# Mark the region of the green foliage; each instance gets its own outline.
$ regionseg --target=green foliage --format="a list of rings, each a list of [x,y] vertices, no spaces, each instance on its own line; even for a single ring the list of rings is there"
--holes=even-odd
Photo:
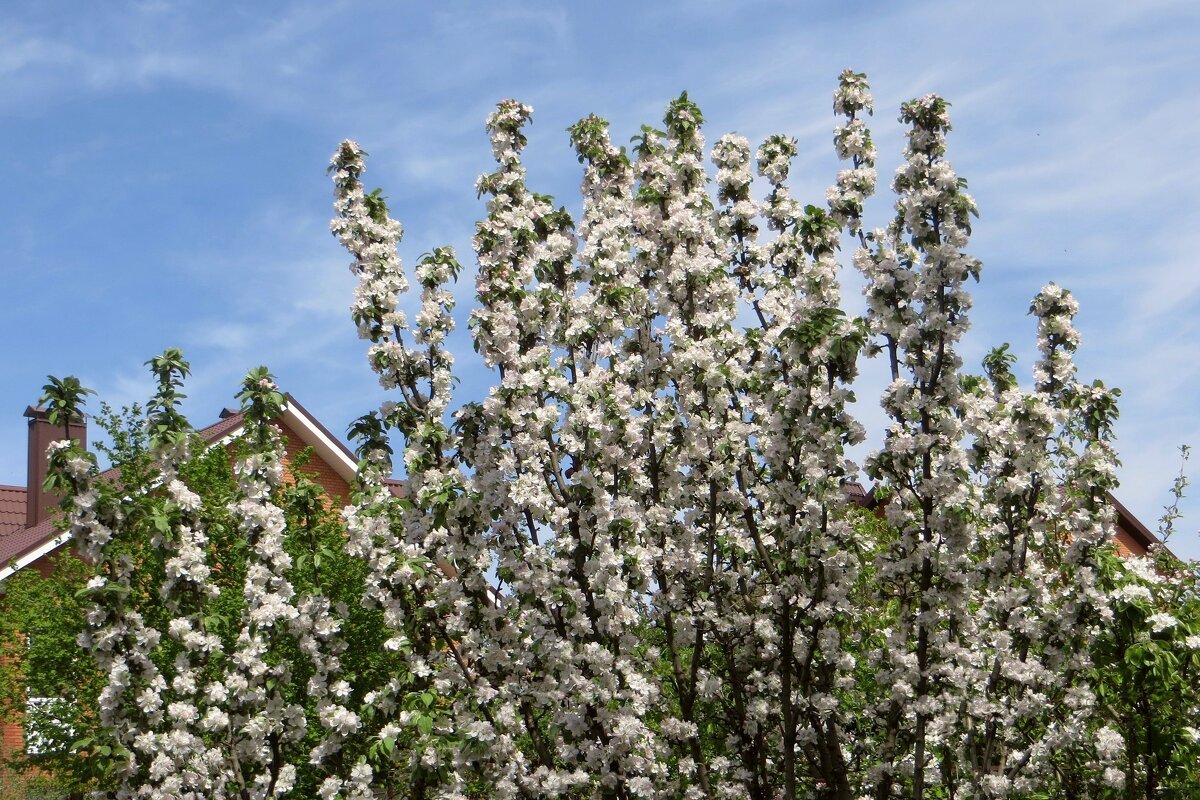
[[[1092,652],[1094,664],[1092,679],[1110,727],[1124,736],[1126,751],[1126,785],[1112,793],[1112,797],[1200,798],[1200,578],[1195,565],[1182,562],[1165,549],[1158,549],[1147,562],[1130,563],[1111,550],[1103,562],[1103,587],[1114,593],[1113,618],[1104,628]]]
[[[0,716],[7,722],[20,722],[37,733],[36,752],[17,751],[6,766],[17,773],[28,773],[35,769],[45,771],[64,792],[86,790],[106,774],[107,758],[93,749],[74,747],[74,743],[95,729],[96,699],[105,682],[89,656],[79,649],[75,639],[82,630],[87,599],[78,591],[92,574],[92,567],[65,550],[54,559],[52,569],[44,577],[32,568],[18,572],[4,582],[3,611],[0,615]],[[57,698],[52,708],[41,711],[27,702],[29,698]]]
[[[348,434],[351,440],[358,443],[354,452],[361,459],[365,459],[368,453],[385,453],[390,457],[393,451],[387,437],[388,427],[394,427],[406,434],[411,431],[415,422],[415,417],[407,406],[397,406],[396,411],[385,421],[377,412],[372,411],[355,420],[348,428]]]
[[[278,418],[282,413],[286,400],[285,396],[278,388],[266,367],[260,366],[248,372],[243,382],[241,391],[237,394],[237,398],[242,405],[242,410],[250,427],[254,427],[259,423]]]
[[[364,196],[364,202],[367,207],[369,216],[377,223],[382,224],[386,222],[388,215],[387,198],[382,193],[382,188],[377,188]]]
[[[1010,344],[1006,342],[992,349],[984,358],[982,363],[986,374],[997,393],[1017,387],[1017,381],[1011,370],[1011,366],[1017,361],[1017,356],[1009,351]]]
[[[0,796],[6,800],[78,800],[80,793],[72,791],[70,787],[59,780],[49,775],[26,772],[6,767],[0,767]]]
[[[688,93],[684,91],[681,95],[670,103],[664,116],[664,121],[670,134],[683,145],[689,144],[695,140],[696,135],[703,123],[703,115],[698,105],[688,97]]]
[[[39,405],[45,405],[47,409],[47,418],[51,425],[63,427],[66,432],[70,423],[82,418],[82,407],[87,394],[95,394],[94,390],[83,387],[76,377],[68,376],[60,380],[53,376],[47,376],[48,383],[43,386],[43,393],[38,401]]]
[[[643,124],[640,128],[640,133],[632,137],[630,141],[634,144],[634,154],[640,158],[644,158],[648,156],[664,152],[664,146],[661,142],[662,138],[666,136],[666,132],[652,126]],[[639,191],[647,189],[644,185]]]
[[[159,388],[147,407],[147,430],[151,444],[158,446],[183,444],[187,436],[187,423],[179,409],[179,403],[187,396],[178,391],[182,382],[190,373],[190,366],[178,348],[168,348],[160,355],[145,362],[157,379]]]
[[[1190,456],[1190,446],[1182,444],[1179,448],[1180,454],[1180,470],[1174,479],[1170,491],[1173,501],[1164,507],[1164,512],[1159,521],[1159,533],[1163,541],[1167,542],[1175,530],[1175,523],[1181,518],[1182,514],[1179,509],[1179,505],[1189,484],[1189,480],[1186,471],[1186,464]]]
[[[595,164],[602,175],[612,174],[620,169],[629,167],[631,163],[624,146],[610,155],[604,146],[608,136],[608,121],[593,114],[584,118],[567,128],[581,164],[588,162]]]

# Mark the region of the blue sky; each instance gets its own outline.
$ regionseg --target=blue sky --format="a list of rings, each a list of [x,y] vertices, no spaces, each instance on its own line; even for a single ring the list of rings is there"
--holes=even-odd
[[[1072,289],[1081,300],[1081,376],[1121,387],[1122,500],[1152,528],[1166,500],[1181,442],[1200,446],[1200,259],[1197,236],[1200,231],[1200,5],[1193,2],[784,3],[687,2],[39,3],[0,5],[0,274],[6,303],[0,318],[5,378],[0,383],[0,483],[25,483],[25,406],[36,399],[47,373],[77,375],[114,406],[146,398],[152,385],[141,363],[167,346],[181,346],[194,366],[187,408],[197,426],[213,422],[248,368],[263,364],[335,433],[381,400],[346,312],[353,285],[345,256],[328,233],[331,194],[324,166],[340,139],[354,137],[371,153],[367,183],[382,186],[407,233],[401,250],[407,264],[432,247],[450,242],[469,265],[472,224],[483,213],[472,182],[491,166],[482,120],[497,100],[514,96],[536,108],[527,160],[532,185],[577,208],[579,171],[563,129],[590,111],[608,117],[621,140],[660,118],[665,103],[685,88],[705,111],[708,140],[734,129],[755,141],[779,131],[801,140],[793,171],[797,195],[819,201],[835,173],[830,96],[839,71],[848,66],[869,74],[876,98],[875,134],[883,183],[898,164],[903,132],[895,117],[900,101],[932,91],[950,98],[954,121],[950,157],[982,209],[971,249],[985,264],[965,356],[971,366],[993,345],[1009,340],[1027,372],[1034,345],[1028,300],[1051,279]],[[877,431],[884,364],[865,361],[859,416]],[[1200,503],[1189,497],[1175,550],[1200,557]],[[465,391],[477,393],[484,380],[462,338],[457,339]],[[877,225],[889,215],[886,193],[870,210]],[[856,309],[858,286],[850,274],[846,302]]]

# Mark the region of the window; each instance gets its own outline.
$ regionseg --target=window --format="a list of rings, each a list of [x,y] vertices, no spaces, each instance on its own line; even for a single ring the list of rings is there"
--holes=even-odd
[[[72,710],[68,701],[62,698],[44,697],[28,697],[26,703],[26,717],[24,723],[25,752],[30,756],[42,755],[69,746],[75,737],[75,730],[71,724]]]

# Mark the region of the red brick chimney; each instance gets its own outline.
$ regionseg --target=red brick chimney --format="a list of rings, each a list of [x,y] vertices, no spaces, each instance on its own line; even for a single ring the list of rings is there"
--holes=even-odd
[[[63,426],[52,426],[48,420],[46,410],[29,406],[23,414],[29,419],[28,428],[27,515],[26,526],[32,527],[50,517],[57,508],[61,497],[56,493],[48,493],[43,488],[48,466],[47,449],[52,442],[64,439]],[[80,446],[86,449],[87,445],[86,421],[81,418],[70,423],[68,430],[70,438],[79,441]]]

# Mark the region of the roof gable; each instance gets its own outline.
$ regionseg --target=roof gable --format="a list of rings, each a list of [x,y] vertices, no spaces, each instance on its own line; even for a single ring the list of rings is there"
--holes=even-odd
[[[351,484],[357,472],[357,460],[347,446],[310,413],[289,393],[286,397],[286,401],[280,421],[297,434],[306,446],[312,447],[316,455],[332,467],[340,478]],[[233,441],[239,434],[244,424],[243,413],[226,409],[220,421],[197,431],[197,435],[206,442],[212,444]]]

